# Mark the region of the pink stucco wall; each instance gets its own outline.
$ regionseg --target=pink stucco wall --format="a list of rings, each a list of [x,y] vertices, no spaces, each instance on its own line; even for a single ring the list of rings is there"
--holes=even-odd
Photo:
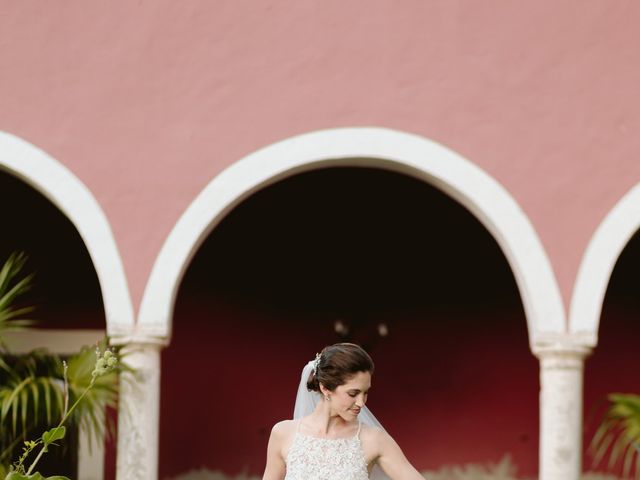
[[[151,267],[167,234],[193,198],[224,167],[266,144],[311,130],[344,126],[375,125],[413,132],[445,144],[486,170],[510,191],[533,222],[552,261],[567,304],[581,256],[592,233],[607,211],[640,177],[640,136],[635,134],[640,123],[640,65],[637,61],[639,3],[606,1],[472,2],[381,1],[355,2],[306,0],[253,2],[223,1],[156,1],[66,2],[51,4],[28,0],[0,3],[0,128],[39,146],[70,168],[91,190],[107,213],[122,254],[134,302],[138,305]]]

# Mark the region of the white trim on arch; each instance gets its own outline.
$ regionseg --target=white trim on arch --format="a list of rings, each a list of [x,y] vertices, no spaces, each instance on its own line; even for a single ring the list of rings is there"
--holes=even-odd
[[[640,183],[623,196],[603,220],[594,234],[584,254],[577,276],[572,297],[569,320],[569,330],[571,334],[582,337],[591,347],[596,345],[601,312],[605,294],[608,286],[611,274],[620,255],[631,238],[640,228]]]
[[[155,262],[144,293],[139,314],[138,328],[149,335],[170,337],[173,307],[180,282],[191,259],[203,241],[220,220],[240,202],[258,190],[294,174],[323,167],[342,166],[377,167],[413,176],[437,187],[461,203],[481,221],[500,245],[515,275],[525,309],[531,343],[544,334],[556,335],[566,332],[564,308],[556,279],[545,251],[529,220],[510,194],[495,180],[475,165],[452,151],[430,140],[411,134],[380,128],[343,128],[313,132],[291,138],[264,148],[234,163],[212,180],[182,215],[166,240]]]
[[[96,270],[101,289],[104,304],[108,334],[112,335],[122,332],[130,332],[134,325],[134,314],[124,270],[114,237],[105,214],[87,187],[62,164],[40,149],[17,137],[5,132],[0,132],[0,169],[16,176],[48,198],[74,224],[86,246]]]

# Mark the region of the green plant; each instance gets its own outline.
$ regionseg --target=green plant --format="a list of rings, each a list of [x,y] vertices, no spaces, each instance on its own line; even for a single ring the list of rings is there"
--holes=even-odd
[[[69,408],[69,389],[67,373],[68,369],[66,362],[63,362],[64,396],[64,408],[63,415],[57,426],[44,432],[41,437],[36,440],[24,441],[23,453],[13,465],[4,480],[69,480],[68,477],[58,476],[43,477],[39,472],[33,472],[36,466],[42,457],[55,442],[64,439],[66,432],[65,424],[75,409],[80,405],[82,401],[93,389],[100,378],[115,370],[118,362],[116,356],[111,350],[107,350],[103,353],[97,348],[96,359],[91,375],[91,381]],[[39,452],[28,468],[24,466],[31,453],[40,446]]]
[[[594,457],[593,461],[595,466],[599,465],[605,456],[609,456],[608,468],[613,468],[617,462],[622,461],[624,477],[629,475],[634,463],[636,476],[640,476],[640,395],[615,393],[608,396],[609,405],[603,419],[594,436],[589,447]]]
[[[105,408],[115,407],[118,395],[118,373],[125,368],[121,362],[111,371],[99,377],[92,376],[95,366],[94,348],[85,347],[67,359],[68,368],[66,380],[62,360],[59,356],[40,349],[21,355],[12,354],[3,340],[7,332],[28,329],[34,322],[23,317],[34,310],[32,306],[17,305],[22,296],[32,288],[34,275],[23,273],[27,258],[23,253],[11,254],[0,268],[0,478],[4,478],[13,458],[27,439],[32,436],[39,436],[43,429],[65,415],[65,395],[68,403],[74,404],[79,397],[84,396],[83,400],[70,412],[66,421],[69,428],[76,428],[89,433],[90,447],[92,439],[101,441],[105,433],[110,434],[114,431],[112,422],[106,421]],[[107,347],[106,338],[100,345],[101,351]]]
[[[22,318],[22,316],[35,310],[32,306],[25,306],[19,307],[15,306],[16,300],[30,290],[33,285],[33,274],[21,275],[27,259],[26,255],[21,252],[11,254],[0,269],[0,354],[8,351],[3,340],[4,333],[23,329],[34,323],[30,320]],[[7,369],[8,367],[0,358],[0,368]]]

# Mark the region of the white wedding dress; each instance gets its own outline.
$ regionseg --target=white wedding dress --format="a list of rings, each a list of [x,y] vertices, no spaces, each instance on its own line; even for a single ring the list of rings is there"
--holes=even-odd
[[[357,433],[353,437],[334,439],[324,439],[303,434],[299,432],[300,420],[298,420],[295,435],[286,457],[286,473],[285,480],[368,480],[369,476],[360,438],[361,423],[359,424]]]

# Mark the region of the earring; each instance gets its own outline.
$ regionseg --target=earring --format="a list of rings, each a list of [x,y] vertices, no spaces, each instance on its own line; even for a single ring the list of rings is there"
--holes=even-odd
[[[330,397],[329,395],[325,395],[325,397],[324,397],[326,401],[330,401]]]

